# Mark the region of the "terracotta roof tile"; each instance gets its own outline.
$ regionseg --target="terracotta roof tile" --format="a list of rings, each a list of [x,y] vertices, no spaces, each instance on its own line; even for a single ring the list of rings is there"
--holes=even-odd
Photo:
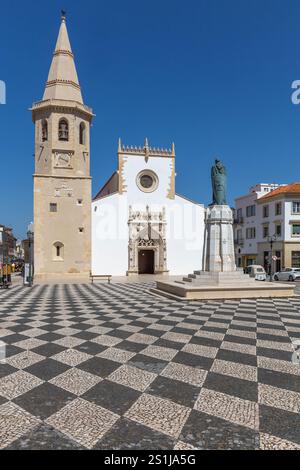
[[[281,194],[289,194],[298,193],[300,196],[300,183],[293,183],[288,185],[282,186],[270,192],[264,196],[260,198],[259,197],[259,201],[263,201],[277,196]]]

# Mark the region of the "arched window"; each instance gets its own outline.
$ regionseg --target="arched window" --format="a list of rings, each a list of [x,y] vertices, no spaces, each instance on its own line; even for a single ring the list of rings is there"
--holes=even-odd
[[[84,122],[82,122],[80,123],[79,132],[79,142],[81,145],[85,145],[86,133],[86,127]]]
[[[64,257],[64,245],[60,242],[55,242],[53,245],[53,260],[56,261],[63,261]]]
[[[58,136],[60,141],[68,141],[69,139],[69,125],[67,120],[63,118],[59,122]]]
[[[44,119],[42,122],[42,139],[43,143],[44,141],[48,141],[48,124],[47,120]]]

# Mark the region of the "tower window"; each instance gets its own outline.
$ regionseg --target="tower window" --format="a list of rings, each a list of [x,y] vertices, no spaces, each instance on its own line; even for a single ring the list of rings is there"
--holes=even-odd
[[[50,203],[50,212],[57,212],[57,204],[55,203]]]
[[[42,139],[43,143],[44,141],[48,141],[48,124],[47,120],[43,120],[42,123]]]
[[[53,245],[53,260],[56,261],[63,261],[64,257],[64,245],[60,242],[55,242]]]
[[[86,137],[86,127],[84,122],[81,122],[79,128],[79,142],[81,145],[85,145]]]
[[[77,205],[82,206],[83,202],[83,200],[82,199],[78,199],[77,201]]]
[[[84,232],[84,228],[82,227],[80,227],[79,230],[80,233],[83,233]]]
[[[69,139],[69,125],[67,120],[65,119],[61,119],[59,122],[58,136],[60,141],[68,141]]]

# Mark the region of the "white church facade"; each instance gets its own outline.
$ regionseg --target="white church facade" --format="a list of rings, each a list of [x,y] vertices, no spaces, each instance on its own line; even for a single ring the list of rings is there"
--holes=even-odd
[[[94,198],[92,205],[92,274],[128,275],[147,274],[163,274],[178,275],[201,268],[202,262],[205,225],[205,211],[204,206],[191,201],[177,194],[175,190],[175,145],[170,149],[158,149],[150,147],[147,138],[143,147],[125,147],[119,140],[117,170]]]

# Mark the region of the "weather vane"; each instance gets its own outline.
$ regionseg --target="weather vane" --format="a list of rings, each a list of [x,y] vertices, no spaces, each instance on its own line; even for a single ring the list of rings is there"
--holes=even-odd
[[[62,8],[61,13],[62,18],[65,18],[66,17],[66,13],[68,13],[63,9]]]

